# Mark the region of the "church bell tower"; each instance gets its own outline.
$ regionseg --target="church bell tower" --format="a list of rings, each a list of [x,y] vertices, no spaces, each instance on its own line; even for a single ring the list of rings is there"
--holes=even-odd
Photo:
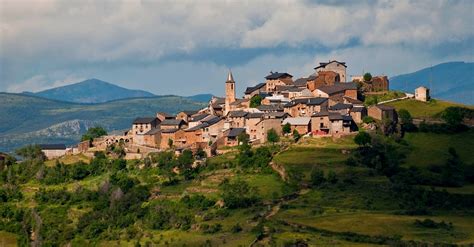
[[[235,82],[231,71],[229,69],[229,71],[226,83],[225,84],[226,93],[225,100],[225,108],[224,115],[227,115],[230,110],[230,104],[234,102],[235,102],[236,98],[235,97]]]

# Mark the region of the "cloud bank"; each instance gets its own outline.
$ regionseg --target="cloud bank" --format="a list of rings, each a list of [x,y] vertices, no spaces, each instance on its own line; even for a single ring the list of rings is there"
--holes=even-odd
[[[264,76],[270,71],[287,71],[297,76],[307,76],[318,62],[334,59],[348,61],[349,73],[358,74],[367,71],[392,75],[412,71],[428,65],[451,60],[463,60],[472,61],[474,57],[474,1],[410,1],[406,0],[398,1],[281,1],[149,1],[144,0],[100,1],[59,1],[55,0],[21,1],[0,0],[0,91],[34,91],[70,83],[81,79],[94,77],[128,87],[144,89],[159,94],[171,93],[185,95],[206,92],[220,94],[227,69],[232,67],[240,88],[262,81]]]

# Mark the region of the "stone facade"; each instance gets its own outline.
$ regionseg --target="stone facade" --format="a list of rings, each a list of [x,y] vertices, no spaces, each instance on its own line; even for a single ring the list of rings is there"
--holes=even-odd
[[[415,89],[415,98],[416,100],[426,102],[430,100],[430,90],[427,88],[423,86],[422,86]]]

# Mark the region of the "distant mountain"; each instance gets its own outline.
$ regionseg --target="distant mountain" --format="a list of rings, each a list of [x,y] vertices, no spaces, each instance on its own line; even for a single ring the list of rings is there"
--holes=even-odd
[[[100,103],[122,99],[144,97],[154,97],[154,94],[140,90],[133,90],[120,87],[111,83],[95,79],[89,79],[84,81],[39,92],[35,93],[25,92],[25,94],[38,96],[40,97],[62,101],[80,103]]]
[[[32,143],[53,143],[57,142],[69,144],[77,142],[79,138],[89,127],[99,125],[110,131],[127,129],[131,127],[131,123],[136,117],[153,116],[158,112],[176,113],[183,110],[197,110],[203,108],[207,103],[192,100],[186,97],[174,96],[160,96],[117,100],[105,103],[95,104],[83,104],[57,101],[34,96],[20,94],[0,93],[0,139],[0,151],[11,151],[18,147]]]
[[[430,91],[432,97],[460,103],[474,105],[474,63],[464,62],[449,62],[436,65],[432,67],[422,69],[412,73],[395,76],[390,78],[390,85],[391,89],[413,92],[416,87],[423,85],[429,87]]]
[[[210,101],[213,96],[212,94],[199,94],[191,96],[185,97],[194,101],[202,102],[206,102],[206,103]]]

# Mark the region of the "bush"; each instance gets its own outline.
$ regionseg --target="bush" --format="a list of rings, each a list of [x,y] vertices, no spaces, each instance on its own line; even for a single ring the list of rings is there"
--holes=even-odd
[[[221,186],[223,191],[222,196],[225,206],[231,209],[238,208],[244,208],[249,207],[253,205],[259,201],[257,189],[251,186],[246,182],[241,180],[237,180],[233,182],[230,182],[226,179]]]
[[[89,128],[85,134],[81,137],[81,141],[91,141],[95,138],[96,138],[107,135],[107,131],[102,127],[98,126],[90,128]]]
[[[370,144],[372,139],[370,135],[366,132],[360,132],[354,137],[354,141],[357,145],[362,146],[366,146]]]
[[[372,76],[371,73],[365,73],[363,76],[364,81],[366,82],[370,82],[372,80]]]
[[[231,232],[233,233],[237,233],[242,231],[243,230],[241,226],[239,226],[241,225],[237,223],[237,225],[236,223],[233,227],[232,225]]]
[[[320,186],[326,181],[324,176],[324,172],[321,170],[317,169],[313,169],[311,173],[311,185],[314,187],[318,187]]]
[[[261,95],[255,95],[251,98],[250,102],[250,106],[251,108],[255,108],[261,105],[261,102],[263,99]]]
[[[367,124],[374,123],[375,123],[375,119],[369,116],[365,116],[363,119],[363,123]]]
[[[283,125],[282,129],[283,133],[287,134],[291,133],[291,127],[290,123],[285,123],[287,124]]]
[[[277,132],[272,128],[273,129],[268,130],[267,133],[267,140],[272,143],[278,142],[280,138]]]
[[[299,142],[298,141],[301,137],[300,133],[295,129],[293,131],[293,138],[295,142]]]
[[[439,223],[434,221],[430,219],[425,219],[421,221],[421,220],[416,219],[414,223],[415,226],[422,228],[442,229],[451,230],[453,229],[453,226],[451,222],[447,223],[446,223],[443,221],[439,222]]]

